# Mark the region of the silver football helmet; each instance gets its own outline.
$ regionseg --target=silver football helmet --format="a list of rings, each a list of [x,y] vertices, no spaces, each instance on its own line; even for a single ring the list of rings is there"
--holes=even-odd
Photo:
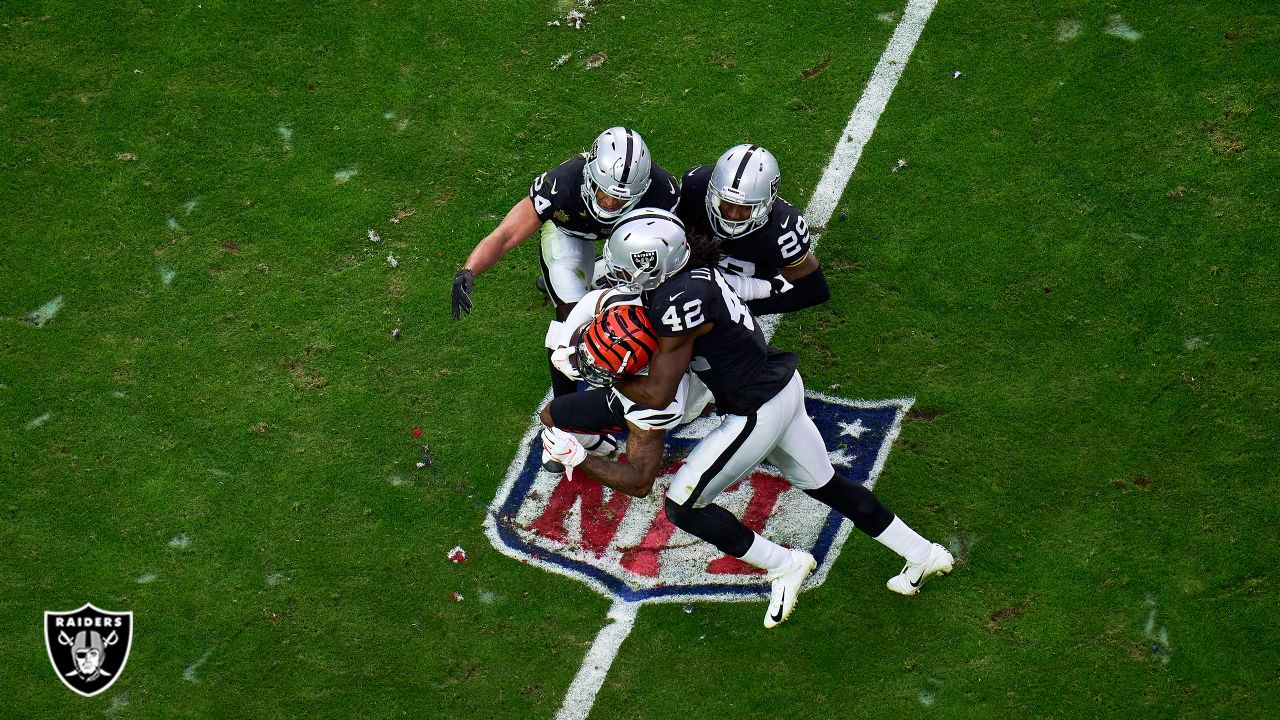
[[[581,194],[590,213],[602,223],[611,223],[636,206],[650,186],[652,162],[649,150],[638,132],[627,128],[613,127],[599,134],[587,155]],[[619,206],[611,210],[601,206],[596,191],[601,191],[606,195],[620,202]]]
[[[682,222],[672,212],[654,208],[641,208],[628,213],[619,219],[603,249],[603,258],[606,268],[604,280],[608,285],[630,287],[640,290],[653,290],[669,277],[683,269],[690,259],[690,250]]]
[[[743,144],[731,148],[720,157],[714,168],[707,188],[706,207],[714,232],[721,237],[731,238],[746,234],[764,225],[777,196],[780,179],[779,167],[775,157],[768,150],[755,145]],[[724,217],[725,203],[746,207],[748,212],[744,219],[731,219]]]

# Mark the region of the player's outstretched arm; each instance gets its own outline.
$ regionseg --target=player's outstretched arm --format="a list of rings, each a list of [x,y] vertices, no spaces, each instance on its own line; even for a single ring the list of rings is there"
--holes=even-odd
[[[532,201],[527,196],[514,206],[495,229],[477,244],[462,267],[456,273],[452,289],[452,315],[457,320],[463,312],[470,314],[472,307],[470,295],[474,288],[474,278],[489,269],[508,252],[536,232],[542,223],[534,209]]]
[[[493,231],[478,243],[463,266],[478,277],[493,266],[509,251],[534,234],[542,224],[530,198],[526,197],[516,204]]]

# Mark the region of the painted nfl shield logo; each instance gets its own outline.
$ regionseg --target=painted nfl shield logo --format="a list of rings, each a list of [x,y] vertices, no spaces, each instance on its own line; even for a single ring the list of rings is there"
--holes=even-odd
[[[485,521],[491,541],[500,551],[533,565],[581,580],[604,595],[626,603],[685,602],[696,600],[755,600],[769,596],[769,587],[761,571],[672,526],[662,509],[666,488],[688,451],[719,423],[719,418],[705,418],[673,431],[667,438],[667,455],[652,493],[644,500],[613,492],[578,472],[562,476],[541,472],[541,445],[536,424],[526,435]],[[833,510],[791,487],[775,468],[765,464],[720,495],[716,502],[740,517],[746,525],[782,545],[809,550],[820,563],[805,587],[823,583],[853,525]],[[913,399],[897,399],[874,402],[844,400],[810,392],[806,394],[806,407],[827,443],[828,455],[839,473],[872,487]]]
[[[107,690],[119,677],[126,664],[131,647],[133,624],[132,612],[117,612],[102,610],[88,603],[76,610],[59,612],[47,610],[44,615],[44,631],[47,652],[51,663],[60,680],[71,690],[85,697],[92,697]]]

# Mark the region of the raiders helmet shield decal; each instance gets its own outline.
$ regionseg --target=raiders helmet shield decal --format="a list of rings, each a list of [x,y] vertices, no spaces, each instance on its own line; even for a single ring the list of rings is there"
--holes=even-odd
[[[632,261],[637,271],[641,273],[652,272],[657,266],[657,253],[654,251],[641,251],[630,254]]]
[[[131,646],[133,624],[132,612],[115,612],[102,610],[88,603],[76,610],[59,612],[45,611],[44,629],[46,648],[52,665],[60,680],[71,690],[85,697],[92,697],[106,690],[117,680],[127,661]]]

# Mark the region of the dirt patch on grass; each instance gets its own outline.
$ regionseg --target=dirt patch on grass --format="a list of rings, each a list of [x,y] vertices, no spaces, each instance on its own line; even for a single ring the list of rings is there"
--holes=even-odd
[[[934,408],[914,407],[904,417],[904,422],[932,422],[947,414],[947,411]]]
[[[826,56],[823,60],[813,67],[805,69],[801,71],[801,77],[802,81],[806,81],[818,75],[828,68],[830,63],[830,57]]]
[[[1020,604],[995,610],[991,615],[989,620],[985,626],[988,632],[993,633],[998,632],[1004,628],[1003,623],[1018,617],[1024,613],[1026,608],[1025,604]]]
[[[234,254],[240,254],[241,248],[235,241],[227,240],[219,243],[219,248],[224,251]]]
[[[296,357],[285,357],[284,364],[292,377],[295,387],[304,390],[319,390],[327,386],[326,378],[309,367],[309,362],[317,356],[332,349],[332,343],[325,340],[313,340],[309,341],[302,356]]]

